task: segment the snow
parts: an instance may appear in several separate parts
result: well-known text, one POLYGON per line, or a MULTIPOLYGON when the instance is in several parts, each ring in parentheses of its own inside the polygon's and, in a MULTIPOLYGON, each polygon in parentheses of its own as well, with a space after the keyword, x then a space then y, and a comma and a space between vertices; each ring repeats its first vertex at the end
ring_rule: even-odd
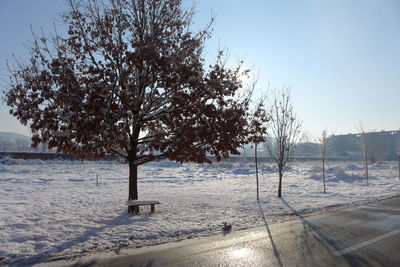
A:
POLYGON ((357 204, 400 195, 400 183, 398 177, 398 166, 396 162, 382 162, 370 165, 369 186, 366 186, 362 162, 328 162, 326 170, 327 180, 327 194, 323 193, 320 162, 296 162, 286 169, 283 178, 283 199, 277 198, 278 179, 275 166, 269 163, 259 165, 260 201, 256 202, 255 165, 245 161, 229 161, 211 165, 170 163, 165 161, 139 166, 139 200, 158 200, 162 204, 156 206, 154 214, 150 213, 150 207, 141 207, 139 216, 128 214, 126 203, 128 192, 128 165, 117 162, 89 162, 54 160, 15 160, 2 158, 0 162, 0 248, 0 263, 30 264, 58 257, 69 257, 128 247, 139 247, 220 233, 224 221, 233 225, 233 231, 263 225, 265 217, 269 224, 291 219, 296 212, 323 212, 330 208, 357 204), (97 174, 100 186, 95 186, 97 174))

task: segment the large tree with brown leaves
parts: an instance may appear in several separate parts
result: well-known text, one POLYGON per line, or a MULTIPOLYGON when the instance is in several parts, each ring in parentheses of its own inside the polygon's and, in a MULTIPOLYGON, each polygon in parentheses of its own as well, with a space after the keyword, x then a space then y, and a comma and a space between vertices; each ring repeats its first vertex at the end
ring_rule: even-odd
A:
POLYGON ((118 154, 129 162, 129 199, 138 199, 137 180, 137 167, 147 162, 160 159, 167 159, 179 162, 211 162, 205 155, 212 154, 219 160, 238 153, 237 148, 250 141, 254 133, 266 133, 261 124, 248 122, 251 91, 245 89, 241 78, 248 73, 240 68, 227 68, 221 51, 217 55, 215 64, 206 67, 202 54, 205 41, 210 37, 209 26, 198 32, 191 32, 193 10, 183 10, 181 0, 92 0, 80 1, 68 0, 69 11, 61 16, 68 30, 64 35, 55 33, 47 37, 34 35, 30 61, 24 63, 18 62, 16 69, 12 70, 10 88, 6 91, 5 98, 12 114, 22 123, 29 126, 33 134, 33 146, 45 141, 50 148, 56 148, 60 151, 75 155, 82 159, 88 157, 101 158, 110 153, 118 154))

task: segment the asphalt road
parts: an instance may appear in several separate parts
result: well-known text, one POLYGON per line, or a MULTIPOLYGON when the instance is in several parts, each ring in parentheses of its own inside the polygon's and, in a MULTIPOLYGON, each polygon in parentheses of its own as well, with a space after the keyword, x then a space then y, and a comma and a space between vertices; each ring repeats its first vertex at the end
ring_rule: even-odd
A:
POLYGON ((234 232, 227 234, 140 249, 132 250, 131 254, 103 259, 82 259, 71 265, 78 266, 219 266, 379 266, 400 266, 400 198, 394 198, 361 206, 339 210, 321 215, 306 217, 298 214, 296 220, 279 224, 269 225, 265 222, 265 226, 249 230, 234 232))

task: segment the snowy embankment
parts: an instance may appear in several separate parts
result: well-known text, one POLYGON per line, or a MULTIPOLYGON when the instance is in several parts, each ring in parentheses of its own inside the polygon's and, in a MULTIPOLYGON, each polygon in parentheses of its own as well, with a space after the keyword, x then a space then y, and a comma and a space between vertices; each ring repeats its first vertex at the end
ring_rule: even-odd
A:
POLYGON ((0 159, 0 263, 32 263, 56 257, 80 255, 103 250, 118 250, 127 247, 137 247, 219 233, 224 221, 233 224, 233 230, 248 228, 290 219, 290 215, 297 212, 309 212, 396 196, 400 194, 400 183, 398 177, 398 167, 396 162, 387 162, 370 165, 370 178, 368 188, 363 175, 362 163, 346 162, 336 162, 328 163, 327 174, 327 193, 324 195, 320 173, 320 162, 299 162, 286 169, 283 179, 283 199, 277 198, 277 176, 275 166, 263 163, 260 167, 260 202, 256 201, 255 169, 253 164, 244 162, 234 163, 226 162, 210 165, 187 164, 181 165, 168 162, 150 163, 139 168, 139 198, 143 200, 158 200, 163 204, 157 205, 155 214, 149 213, 149 207, 142 207, 140 215, 129 215, 125 204, 128 193, 128 166, 117 162, 97 162, 21 160, 0 159), (95 186, 97 173, 99 178, 99 185, 95 186))

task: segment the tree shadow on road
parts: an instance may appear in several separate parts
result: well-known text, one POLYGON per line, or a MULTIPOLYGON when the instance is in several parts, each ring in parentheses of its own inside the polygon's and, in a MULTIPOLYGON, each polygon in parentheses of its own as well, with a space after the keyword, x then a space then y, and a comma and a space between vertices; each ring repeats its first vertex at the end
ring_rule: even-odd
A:
MULTIPOLYGON (((336 241, 335 236, 329 234, 325 232, 317 225, 313 223, 306 219, 306 217, 293 208, 284 198, 280 198, 283 204, 291 210, 293 214, 299 218, 303 226, 304 230, 301 235, 302 243, 304 246, 302 250, 303 254, 303 258, 307 258, 309 263, 313 264, 318 265, 318 261, 316 261, 315 257, 311 248, 315 246, 315 242, 310 242, 311 240, 316 241, 321 245, 327 249, 327 251, 340 251, 341 249, 340 244, 336 241)), ((358 255, 352 254, 345 254, 341 256, 349 265, 354 266, 374 266, 358 255)))
POLYGON ((276 258, 278 262, 278 266, 282 267, 283 265, 278 251, 274 241, 272 237, 271 231, 270 231, 268 223, 266 219, 262 208, 260 202, 258 202, 259 207, 261 215, 265 225, 266 229, 268 233, 268 236, 269 238, 273 249, 274 255, 276 258))

